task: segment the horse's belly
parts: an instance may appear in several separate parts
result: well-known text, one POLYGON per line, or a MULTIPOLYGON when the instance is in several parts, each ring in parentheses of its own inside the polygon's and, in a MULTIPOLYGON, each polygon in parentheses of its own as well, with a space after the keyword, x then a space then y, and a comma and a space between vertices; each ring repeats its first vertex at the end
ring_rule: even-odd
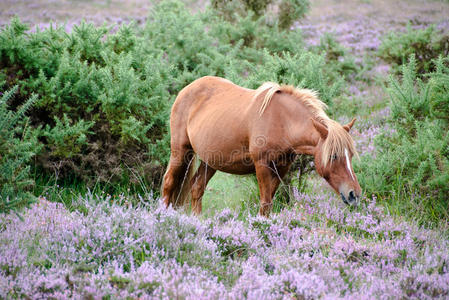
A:
POLYGON ((235 131, 222 128, 218 128, 210 123, 212 126, 205 126, 200 129, 202 130, 189 130, 189 136, 192 148, 199 158, 213 168, 225 172, 235 174, 246 174, 254 172, 254 165, 249 152, 246 139, 235 131))
POLYGON ((244 153, 236 151, 230 153, 226 153, 222 151, 212 152, 214 151, 207 151, 205 152, 199 151, 198 155, 201 160, 205 162, 211 167, 217 170, 228 173, 241 175, 246 174, 252 173, 255 171, 253 162, 250 157, 249 153, 244 153))

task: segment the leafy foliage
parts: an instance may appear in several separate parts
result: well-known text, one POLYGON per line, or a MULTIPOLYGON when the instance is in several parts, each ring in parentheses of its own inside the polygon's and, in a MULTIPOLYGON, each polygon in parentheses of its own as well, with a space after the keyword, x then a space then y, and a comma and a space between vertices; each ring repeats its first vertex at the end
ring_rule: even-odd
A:
POLYGON ((344 76, 352 78, 356 74, 361 71, 359 66, 355 62, 354 57, 348 54, 348 50, 339 43, 334 35, 330 33, 325 33, 321 36, 319 45, 314 49, 316 51, 325 57, 328 66, 332 68, 335 72, 344 76))
POLYGON ((442 58, 432 61, 436 66, 436 70, 424 77, 418 74, 416 60, 412 54, 409 63, 402 67, 402 81, 391 77, 388 90, 391 100, 391 113, 389 121, 395 132, 381 135, 376 138, 378 152, 376 158, 364 157, 361 163, 362 175, 359 179, 369 193, 391 197, 391 201, 404 201, 408 209, 422 205, 425 210, 425 215, 434 221, 443 218, 447 218, 449 193, 449 188, 447 184, 449 180, 449 123, 447 117, 447 107, 449 107, 449 69, 448 65, 449 57, 442 58), (401 200, 405 195, 409 195, 410 200, 401 200))
MULTIPOLYGON (((137 47, 137 41, 143 38, 136 38, 136 29, 131 25, 121 27, 116 34, 107 35, 108 29, 104 27, 96 28, 92 25, 83 23, 74 27, 73 33, 68 34, 61 28, 51 28, 42 32, 26 33, 27 27, 16 19, 0 33, 2 44, 0 52, 3 64, 2 73, 8 78, 9 84, 20 84, 22 97, 31 91, 38 93, 40 97, 35 109, 30 112, 31 123, 39 133, 39 139, 45 147, 38 159, 38 167, 42 167, 49 174, 56 174, 60 177, 75 176, 87 182, 121 180, 127 166, 141 176, 147 171, 151 170, 147 178, 150 182, 159 177, 166 162, 168 141, 166 121, 168 117, 168 111, 170 95, 168 91, 170 82, 167 78, 171 68, 161 59, 159 53, 142 54, 143 49, 137 47)), ((13 106, 21 103, 17 101, 13 106)))
POLYGON ((0 213, 8 212, 10 210, 14 210, 18 207, 34 202, 34 196, 29 192, 29 188, 34 184, 30 174, 30 168, 29 164, 31 159, 39 150, 39 148, 36 137, 32 132, 26 121, 25 113, 29 110, 36 101, 37 97, 33 96, 28 100, 15 112, 8 109, 8 104, 19 88, 16 86, 2 94, 0 101, 0 205, 0 213))
POLYGON ((264 16, 269 16, 262 22, 266 22, 277 25, 280 30, 288 30, 292 26, 294 22, 303 18, 310 8, 310 4, 309 0, 234 0, 230 1, 222 0, 211 0, 211 5, 217 14, 221 16, 227 21, 236 22, 239 18, 249 16, 253 19, 259 19, 264 16), (270 6, 275 6, 277 10, 269 9, 270 6), (271 12, 273 11, 278 11, 275 13, 271 12))
POLYGON ((278 24, 281 29, 290 29, 294 22, 303 18, 308 11, 310 7, 310 2, 307 0, 284 0, 279 3, 278 24))
POLYGON ((406 33, 391 32, 384 37, 378 51, 380 57, 390 64, 399 71, 401 65, 406 63, 411 54, 415 55, 417 62, 417 72, 421 74, 434 70, 435 67, 432 62, 432 59, 436 59, 440 55, 447 56, 449 53, 449 35, 440 33, 433 25, 423 29, 413 29, 411 25, 408 24, 406 33))
POLYGON ((229 20, 234 20, 238 15, 242 16, 246 15, 250 12, 257 18, 262 16, 266 12, 267 8, 274 0, 239 0, 233 1, 215 0, 211 0, 211 5, 214 10, 220 15, 229 20))

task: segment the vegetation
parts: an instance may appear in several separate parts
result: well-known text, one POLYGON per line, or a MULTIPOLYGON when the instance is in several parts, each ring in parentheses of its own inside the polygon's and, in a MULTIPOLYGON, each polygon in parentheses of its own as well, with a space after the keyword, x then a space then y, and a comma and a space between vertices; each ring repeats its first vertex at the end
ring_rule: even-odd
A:
POLYGON ((234 0, 230 1, 222 0, 211 0, 211 7, 216 13, 228 21, 234 22, 242 17, 250 16, 254 19, 259 19, 264 16, 263 22, 281 30, 288 30, 292 26, 294 22, 299 20, 305 16, 310 6, 310 0, 234 0), (275 5, 277 13, 273 13, 274 10, 269 8, 275 5))
POLYGON ((0 213, 6 212, 19 206, 23 206, 32 203, 35 198, 29 191, 34 183, 30 171, 30 165, 31 159, 40 148, 36 137, 30 129, 28 123, 28 119, 24 115, 32 106, 35 102, 37 98, 36 96, 31 97, 15 112, 8 109, 8 102, 12 100, 19 87, 15 86, 10 90, 3 93, 0 99, 0 197, 0 213))
POLYGON ((31 130, 42 146, 33 165, 49 176, 54 175, 59 178, 75 178, 90 184, 94 182, 120 181, 127 177, 132 182, 137 180, 136 175, 144 178, 144 174, 154 174, 147 178, 150 183, 161 175, 167 156, 167 124, 169 102, 170 68, 160 57, 158 53, 139 54, 143 49, 139 47, 132 26, 124 26, 115 34, 107 36, 107 27, 96 28, 92 25, 82 23, 69 35, 60 27, 28 34, 28 27, 15 18, 0 34, 1 45, 0 54, 2 65, 1 73, 8 86, 19 85, 21 89, 16 101, 11 103, 10 109, 14 110, 30 92, 40 95, 33 109, 28 112, 31 130))
POLYGON ((449 106, 449 57, 441 57, 430 62, 435 65, 435 71, 424 75, 419 75, 417 71, 417 63, 415 58, 412 54, 408 64, 402 66, 402 80, 391 76, 388 88, 391 112, 388 120, 393 130, 380 135, 376 139, 378 149, 375 157, 365 156, 360 166, 361 172, 360 181, 367 191, 384 199, 401 214, 407 214, 407 211, 419 209, 423 214, 420 219, 436 222, 441 219, 448 219, 449 197, 449 136, 448 110, 449 106))
POLYGON ((449 55, 449 35, 446 33, 442 33, 436 29, 433 25, 423 29, 414 29, 410 23, 408 23, 405 33, 392 31, 383 37, 382 42, 378 50, 379 56, 387 62, 391 64, 393 68, 400 72, 400 66, 407 63, 410 55, 414 54, 416 59, 416 71, 420 74, 426 73, 434 70, 433 60, 437 58, 441 55, 445 56, 449 55))
POLYGON ((343 209, 336 196, 325 192, 312 196, 295 192, 296 208, 284 210, 268 219, 246 214, 243 222, 236 213, 226 208, 207 218, 201 218, 167 208, 151 199, 145 199, 146 205, 131 206, 112 202, 109 196, 87 194, 74 202, 79 208, 71 212, 62 204, 41 200, 30 208, 23 210, 23 220, 12 214, 0 217, 0 253, 5 254, 0 256, 0 297, 5 298, 87 298, 171 298, 254 299, 279 299, 288 298, 314 299, 329 295, 344 298, 362 298, 367 295, 391 298, 413 297, 422 298, 446 298, 449 294, 447 275, 449 271, 449 241, 441 235, 407 222, 398 222, 372 199, 363 203, 359 211, 343 209))

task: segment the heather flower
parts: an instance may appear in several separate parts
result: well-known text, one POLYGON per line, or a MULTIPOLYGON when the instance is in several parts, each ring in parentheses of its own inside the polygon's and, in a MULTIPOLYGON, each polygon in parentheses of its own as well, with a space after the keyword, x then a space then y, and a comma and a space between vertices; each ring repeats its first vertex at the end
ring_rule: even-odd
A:
POLYGON ((160 203, 148 206, 127 207, 109 203, 100 197, 89 195, 79 199, 75 206, 84 207, 81 211, 69 211, 62 205, 42 200, 23 212, 23 219, 13 215, 2 215, 0 226, 0 297, 24 296, 65 298, 100 297, 124 298, 128 297, 148 299, 158 298, 215 299, 266 299, 299 297, 306 299, 343 297, 347 298, 444 297, 449 295, 449 242, 438 233, 403 221, 399 222, 377 205, 375 199, 367 199, 358 210, 350 211, 330 192, 323 191, 319 195, 302 194, 295 190, 295 207, 274 215, 269 219, 249 216, 246 221, 239 220, 234 212, 226 209, 210 219, 201 219, 173 209, 165 209, 160 203))

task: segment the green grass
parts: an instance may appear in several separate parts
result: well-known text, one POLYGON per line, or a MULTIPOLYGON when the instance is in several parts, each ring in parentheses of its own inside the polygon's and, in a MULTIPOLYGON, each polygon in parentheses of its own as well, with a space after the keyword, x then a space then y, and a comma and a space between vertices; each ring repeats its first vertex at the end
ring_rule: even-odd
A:
MULTIPOLYGON (((67 182, 35 175, 34 179, 36 183, 33 190, 33 194, 37 197, 44 197, 49 201, 62 203, 70 210, 78 210, 83 211, 83 208, 76 204, 78 198, 90 195, 108 199, 111 202, 122 204, 138 204, 144 199, 149 199, 146 195, 152 194, 151 189, 142 183, 140 187, 125 182, 121 184, 112 184, 98 183, 93 186, 89 187, 83 182, 67 182)), ((259 211, 259 189, 255 175, 234 175, 225 173, 218 171, 207 185, 202 201, 203 208, 202 217, 207 218, 212 217, 216 214, 225 209, 229 209, 234 212, 238 212, 238 217, 243 220, 249 215, 256 216, 259 211)), ((286 186, 281 184, 273 200, 273 205, 272 212, 279 212, 286 207, 289 207, 294 201, 289 202, 288 199, 293 199, 286 186)), ((292 185, 297 184, 293 180, 292 185)), ((190 208, 187 208, 187 212, 190 212, 190 208)))
POLYGON ((154 193, 143 183, 136 185, 131 184, 128 182, 124 182, 120 184, 104 183, 98 182, 92 186, 88 186, 84 182, 67 180, 65 181, 34 174, 34 178, 35 184, 32 193, 37 197, 45 197, 47 201, 63 203, 69 210, 77 210, 84 211, 79 206, 78 198, 88 195, 97 196, 107 199, 112 203, 112 202, 120 204, 138 204, 144 199, 151 199, 145 195, 151 195, 154 193))
POLYGON ((207 185, 205 193, 203 197, 203 215, 206 217, 212 216, 223 209, 228 208, 234 211, 239 211, 240 214, 246 215, 250 212, 253 216, 258 212, 259 199, 259 193, 256 179, 254 175, 241 176, 228 174, 221 172, 217 172, 207 185))
MULTIPOLYGON (((229 174, 221 172, 217 172, 207 185, 205 193, 202 200, 204 217, 208 217, 212 216, 226 208, 239 213, 239 217, 243 219, 249 214, 253 216, 257 215, 259 210, 259 189, 255 175, 248 175, 242 176, 229 174)), ((287 207, 290 207, 293 203, 293 196, 287 186, 281 183, 277 190, 276 194, 273 200, 272 212, 276 213, 287 207)), ((297 186, 298 182, 295 178, 291 183, 292 186, 297 186)))
MULTIPOLYGON (((238 219, 245 221, 248 215, 257 216, 259 209, 259 189, 255 175, 248 175, 242 176, 229 174, 221 172, 217 172, 207 185, 202 201, 203 207, 202 218, 211 218, 226 208, 238 214, 238 219)), ((123 205, 140 203, 144 199, 151 199, 145 196, 149 194, 146 187, 142 187, 138 190, 129 188, 133 186, 125 183, 120 185, 104 184, 97 184, 89 188, 83 183, 73 183, 57 182, 51 178, 36 177, 36 184, 33 192, 35 196, 43 196, 49 201, 62 203, 70 210, 85 211, 76 200, 87 195, 98 196, 111 202, 118 203, 123 205)), ((418 213, 424 211, 424 204, 437 206, 437 203, 431 203, 409 199, 413 196, 398 187, 394 196, 385 198, 378 194, 378 203, 384 206, 389 213, 411 222, 415 222, 430 228, 443 226, 440 222, 429 222, 429 218, 437 219, 436 215, 431 216, 418 213)), ((281 192, 287 187, 280 185, 273 201, 272 213, 277 213, 294 205, 295 201, 293 195, 288 195, 289 191, 281 192), (285 199, 286 192, 291 201, 285 199)), ((308 194, 322 193, 322 190, 315 190, 322 185, 315 183, 306 187, 304 192, 308 194)), ((324 180, 313 173, 305 180, 310 183, 324 180)), ((436 207, 427 207, 426 211, 433 212, 436 207)), ((292 186, 296 185, 293 180, 292 186)))
MULTIPOLYGON (((228 208, 239 213, 239 215, 243 218, 249 214, 254 215, 258 214, 259 204, 259 191, 255 175, 238 176, 221 172, 217 172, 207 185, 205 193, 203 197, 203 215, 205 218, 213 216, 224 209, 228 208)), ((89 187, 84 183, 80 182, 65 182, 59 181, 54 178, 48 178, 40 176, 35 176, 35 180, 36 184, 33 191, 34 196, 43 196, 49 201, 62 203, 71 210, 78 210, 81 208, 73 205, 79 197, 83 197, 88 194, 109 198, 109 201, 121 203, 121 201, 126 201, 134 203, 139 203, 141 198, 147 199, 144 195, 149 194, 148 188, 142 183, 141 187, 136 189, 134 185, 124 183, 122 184, 110 184, 98 183, 93 186, 89 187)))

